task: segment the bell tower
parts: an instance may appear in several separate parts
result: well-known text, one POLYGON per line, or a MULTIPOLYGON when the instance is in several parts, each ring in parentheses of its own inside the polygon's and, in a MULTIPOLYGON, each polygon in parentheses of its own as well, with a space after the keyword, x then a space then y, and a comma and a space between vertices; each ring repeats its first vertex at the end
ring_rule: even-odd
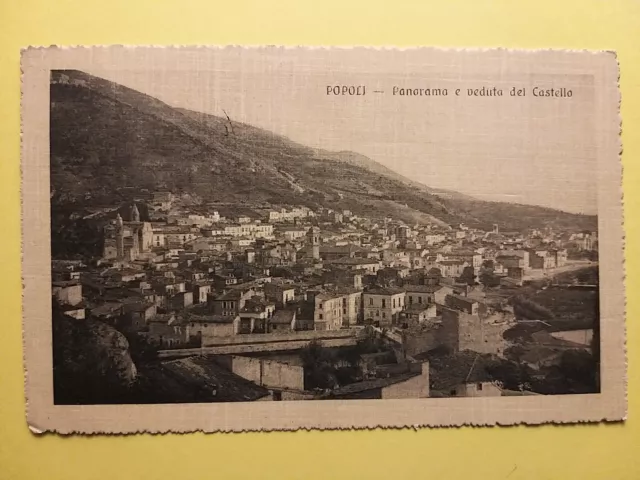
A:
POLYGON ((123 220, 119 213, 118 214, 116 220, 116 224, 115 233, 116 241, 117 259, 124 259, 124 225, 123 220))
POLYGON ((134 201, 131 213, 131 221, 134 222, 140 222, 140 214, 136 204, 134 201))
POLYGON ((316 227, 311 227, 308 231, 306 235, 307 243, 311 248, 312 253, 312 257, 315 261, 320 259, 320 230, 316 227))

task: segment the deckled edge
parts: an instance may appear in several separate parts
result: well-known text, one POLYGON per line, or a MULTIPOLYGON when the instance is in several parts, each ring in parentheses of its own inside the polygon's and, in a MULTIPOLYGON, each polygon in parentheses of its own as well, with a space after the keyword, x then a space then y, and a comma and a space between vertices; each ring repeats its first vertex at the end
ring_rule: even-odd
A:
POLYGON ((195 433, 208 434, 221 434, 230 435, 246 433, 262 433, 295 432, 299 431, 310 432, 374 431, 379 430, 410 431, 418 432, 422 430, 437 429, 482 429, 489 428, 494 429, 526 427, 544 427, 548 426, 562 428, 568 427, 597 428, 601 425, 610 425, 623 424, 627 418, 613 419, 604 417, 597 419, 560 421, 562 420, 531 422, 533 421, 501 422, 428 423, 406 424, 407 425, 382 424, 367 426, 330 427, 319 425, 292 427, 263 427, 235 429, 231 428, 208 429, 204 428, 190 429, 137 429, 118 431, 79 429, 46 428, 42 429, 29 424, 29 430, 34 434, 39 436, 56 435, 67 437, 78 436, 103 436, 114 437, 151 435, 155 436, 186 435, 195 433))
POLYGON ((326 45, 248 44, 233 43, 227 44, 123 44, 116 43, 112 44, 93 44, 81 45, 77 44, 59 45, 29 45, 21 48, 21 53, 31 50, 47 50, 51 49, 66 50, 115 49, 160 49, 175 50, 186 49, 209 50, 213 49, 220 50, 242 49, 259 50, 321 50, 325 51, 334 50, 364 50, 387 51, 409 51, 428 50, 444 52, 466 53, 503 52, 530 53, 534 54, 547 52, 558 53, 587 53, 596 54, 607 53, 614 54, 617 60, 617 54, 615 50, 605 48, 601 49, 584 49, 557 47, 533 48, 518 48, 494 46, 476 47, 444 46, 411 45, 403 46, 377 45, 364 45, 360 44, 348 45, 326 45))
MULTIPOLYGON (((627 275, 627 259, 626 223, 625 218, 626 214, 624 188, 624 151, 623 132, 624 134, 622 111, 621 66, 617 51, 611 50, 607 52, 612 54, 616 63, 617 73, 617 84, 616 88, 617 102, 618 143, 617 147, 618 151, 618 174, 620 181, 620 185, 619 189, 620 193, 621 226, 622 236, 621 240, 622 258, 622 264, 621 269, 623 292, 623 316, 621 329, 623 337, 623 349, 624 371, 623 387, 624 393, 624 410, 621 421, 627 421, 629 404, 628 393, 628 374, 629 370, 627 318, 628 314, 627 275)), ((602 351, 599 356, 602 358, 602 351)))
POLYGON ((25 74, 23 62, 24 54, 30 50, 30 48, 22 48, 20 52, 20 158, 19 162, 20 182, 19 194, 20 196, 20 269, 21 291, 21 302, 20 306, 21 312, 23 367, 23 393, 25 404, 25 417, 29 429, 32 433, 39 434, 45 433, 47 430, 40 429, 31 423, 29 412, 29 373, 27 365, 27 346, 25 330, 25 326, 27 321, 24 307, 26 282, 24 276, 24 172, 25 145, 24 130, 24 98, 25 94, 24 89, 25 74))

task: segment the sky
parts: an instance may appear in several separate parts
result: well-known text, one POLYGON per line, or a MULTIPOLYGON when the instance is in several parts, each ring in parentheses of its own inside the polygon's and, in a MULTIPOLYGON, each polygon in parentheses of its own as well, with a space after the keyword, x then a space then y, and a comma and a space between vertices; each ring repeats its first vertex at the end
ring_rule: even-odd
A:
POLYGON ((361 153, 407 177, 431 187, 458 191, 482 199, 540 205, 577 213, 597 213, 595 101, 593 78, 574 68, 538 63, 518 57, 511 59, 463 54, 452 59, 452 53, 437 52, 426 57, 418 52, 303 50, 278 49, 268 54, 255 50, 234 49, 213 51, 169 52, 161 58, 157 55, 102 59, 97 56, 85 71, 149 94, 173 106, 220 115, 226 111, 233 120, 248 123, 286 136, 305 145, 332 150, 349 150, 361 153), (393 88, 447 88, 448 96, 393 96, 393 88), (361 96, 327 95, 327 85, 365 85, 366 93, 361 96), (572 98, 532 97, 532 88, 571 88, 572 98), (503 96, 467 96, 467 88, 502 88, 503 96), (511 87, 527 89, 524 97, 509 96, 511 87))

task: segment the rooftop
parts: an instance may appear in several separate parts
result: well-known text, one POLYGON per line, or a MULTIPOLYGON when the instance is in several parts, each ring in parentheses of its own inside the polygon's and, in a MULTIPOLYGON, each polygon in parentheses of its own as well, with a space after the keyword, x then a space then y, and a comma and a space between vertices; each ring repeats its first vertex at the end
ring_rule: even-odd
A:
POLYGON ((153 307, 154 304, 150 303, 142 302, 136 302, 134 303, 129 303, 124 305, 124 309, 125 313, 136 312, 141 312, 153 307))
POLYGON ((198 323, 205 324, 230 324, 234 322, 236 316, 210 315, 202 315, 186 314, 188 315, 182 316, 182 320, 186 322, 198 323))
POLYGON ((434 293, 444 288, 440 285, 420 285, 404 284, 403 289, 408 293, 434 293))
POLYGON ((415 304, 407 305, 405 307, 405 311, 409 312, 410 313, 419 313, 429 309, 431 307, 436 305, 434 304, 425 304, 413 303, 415 304))
POLYGON ((255 296, 245 302, 245 305, 241 312, 249 313, 254 312, 254 313, 263 311, 270 306, 276 306, 273 302, 266 301, 260 297, 255 296))
POLYGON ((496 360, 490 355, 486 355, 466 350, 456 354, 440 357, 430 359, 430 373, 431 388, 434 390, 448 390, 460 384, 490 381, 493 379, 486 369, 496 360))
POLYGON ((373 265, 380 263, 376 260, 371 258, 357 258, 345 257, 343 258, 338 258, 329 262, 334 265, 373 265))
POLYGON ((77 280, 70 280, 68 281, 56 281, 52 282, 52 286, 55 287, 65 288, 74 286, 79 285, 81 283, 77 280))
POLYGON ((227 402, 254 401, 267 396, 269 392, 266 388, 259 386, 232 373, 217 365, 210 358, 190 357, 182 359, 162 362, 160 367, 169 373, 171 378, 184 386, 186 391, 197 391, 210 397, 208 402, 227 402))
POLYGON ((456 250, 453 251, 448 253, 445 255, 454 256, 470 256, 479 255, 478 253, 473 251, 474 250, 462 250, 454 251, 456 250))
POLYGON ((437 263, 444 265, 461 265, 465 263, 463 260, 443 260, 437 263))
POLYGON ((451 297, 457 300, 471 305, 475 303, 479 303, 478 300, 471 298, 459 295, 453 294, 449 294, 451 295, 447 295, 447 297, 451 297))
POLYGON ((242 291, 240 290, 234 289, 236 290, 230 290, 226 292, 221 295, 215 297, 213 300, 216 301, 237 300, 240 299, 242 295, 242 291))
POLYGON ((91 314, 94 315, 101 316, 99 315, 111 314, 123 307, 123 304, 118 302, 109 302, 96 307, 91 310, 91 314))
POLYGON ((365 294, 374 295, 383 295, 388 296, 393 295, 404 294, 405 290, 401 288, 398 288, 388 287, 386 288, 375 288, 368 291, 364 292, 365 294))
POLYGON ((270 323, 277 324, 290 324, 293 320, 295 314, 295 310, 284 309, 286 310, 280 310, 276 311, 270 320, 270 323))
POLYGON ((388 378, 384 378, 368 380, 347 385, 333 390, 331 395, 335 397, 338 396, 342 396, 385 387, 391 385, 402 382, 419 375, 419 373, 407 373, 405 374, 388 378))

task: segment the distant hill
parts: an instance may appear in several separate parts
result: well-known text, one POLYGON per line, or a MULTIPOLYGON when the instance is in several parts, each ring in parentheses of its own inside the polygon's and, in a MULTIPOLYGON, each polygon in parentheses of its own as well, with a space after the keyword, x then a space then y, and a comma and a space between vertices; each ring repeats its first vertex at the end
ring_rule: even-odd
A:
POLYGON ((445 198, 452 198, 468 200, 473 200, 473 198, 454 191, 433 188, 408 178, 364 155, 350 151, 341 151, 335 152, 319 149, 315 149, 316 157, 322 158, 336 160, 351 164, 362 168, 376 174, 385 176, 409 185, 420 190, 430 194, 435 194, 445 198))
POLYGON ((596 217, 571 214, 540 207, 477 200, 458 193, 434 189, 404 177, 367 157, 353 152, 333 152, 310 148, 268 131, 222 117, 174 108, 154 98, 123 86, 79 71, 52 71, 51 94, 51 193, 54 210, 69 211, 76 205, 111 205, 131 200, 134 191, 163 189, 191 194, 210 201, 230 202, 245 206, 283 204, 350 209, 355 213, 375 217, 390 215, 410 223, 423 222, 458 224, 487 228, 497 222, 503 230, 522 230, 548 226, 575 229, 596 229, 596 217))

